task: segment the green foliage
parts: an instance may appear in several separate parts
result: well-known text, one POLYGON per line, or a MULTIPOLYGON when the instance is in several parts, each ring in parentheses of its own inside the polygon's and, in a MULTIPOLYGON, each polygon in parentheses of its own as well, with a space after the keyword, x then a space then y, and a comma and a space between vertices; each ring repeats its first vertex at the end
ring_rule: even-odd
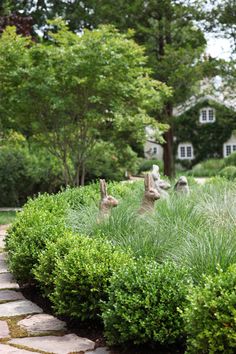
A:
POLYGON ((73 318, 80 318, 82 321, 87 320, 97 319, 100 312, 101 300, 107 299, 107 288, 109 284, 111 275, 118 270, 120 266, 127 266, 131 261, 131 255, 123 253, 103 238, 92 238, 77 236, 80 239, 76 248, 70 247, 68 254, 64 258, 57 261, 56 264, 54 286, 56 287, 50 297, 57 314, 68 315, 73 318))
POLYGON ((105 334, 110 344, 122 344, 127 342, 131 342, 137 344, 155 342, 166 345, 178 342, 184 337, 183 321, 179 312, 179 308, 183 308, 187 291, 187 286, 189 285, 187 273, 185 270, 177 268, 171 263, 159 265, 155 262, 150 262, 144 259, 140 259, 139 261, 130 263, 129 265, 120 269, 113 275, 109 289, 109 300, 103 304, 103 311, 102 316, 105 328, 105 334))
POLYGON ((0 188, 0 205, 8 207, 15 207, 21 205, 23 201, 25 201, 26 196, 30 193, 30 189, 31 181, 28 175, 27 166, 29 161, 25 151, 21 150, 17 148, 0 148, 0 181, 1 179, 0 188))
MULTIPOLYGON (((92 184, 82 188, 67 189, 63 192, 56 195, 52 195, 44 194, 33 200, 29 200, 21 213, 17 214, 17 217, 10 230, 7 239, 7 248, 9 252, 9 264, 17 279, 22 282, 29 282, 34 280, 33 269, 38 263, 38 258, 40 254, 46 247, 46 245, 49 241, 54 242, 63 235, 67 235, 70 228, 66 222, 68 218, 69 210, 79 208, 83 205, 91 205, 97 204, 94 215, 97 221, 98 213, 98 206, 100 198, 99 184, 92 184)), ((108 192, 118 198, 122 198, 132 193, 134 188, 133 184, 125 183, 127 184, 110 183, 108 186, 108 192)))
POLYGON ((190 181, 193 180, 189 178, 191 192, 189 196, 176 196, 175 192, 170 190, 170 197, 166 200, 156 201, 154 213, 146 214, 144 218, 137 215, 143 195, 143 181, 126 185, 126 188, 132 184, 131 192, 123 195, 118 206, 112 210, 111 216, 97 224, 98 208, 94 203, 83 208, 75 206, 73 210, 68 213, 67 223, 77 232, 91 236, 102 234, 107 238, 124 249, 130 248, 136 257, 142 256, 155 259, 159 263, 167 259, 174 260, 178 265, 182 265, 188 268, 195 282, 199 282, 203 273, 214 274, 218 263, 224 271, 228 266, 236 261, 236 243, 234 230, 236 217, 235 185, 223 178, 218 177, 208 181, 203 187, 190 181))
POLYGON ((5 210, 4 212, 0 212, 0 225, 9 224, 13 222, 16 216, 16 212, 12 211, 6 212, 5 210))
POLYGON ((205 161, 204 161, 195 165, 192 169, 192 170, 188 172, 188 174, 192 175, 196 177, 211 177, 217 175, 219 172, 225 165, 226 164, 225 159, 210 159, 205 161))
POLYGON ((220 171, 219 175, 223 177, 225 177, 230 180, 234 180, 236 177, 236 166, 228 166, 224 168, 220 171))
POLYGON ((33 274, 33 268, 38 262, 38 255, 45 249, 47 241, 54 241, 65 233, 66 229, 65 220, 65 216, 67 205, 60 196, 60 194, 56 196, 50 196, 45 194, 34 200, 30 200, 25 206, 22 212, 17 214, 16 220, 8 232, 8 235, 6 241, 6 245, 9 255, 9 267, 17 279, 22 283, 32 282, 34 277, 33 274))
MULTIPOLYGON (((63 199, 65 199, 69 205, 71 209, 79 209, 83 206, 88 206, 92 205, 93 208, 94 204, 98 205, 101 197, 100 194, 100 189, 99 182, 95 182, 83 187, 73 188, 68 187, 62 194, 63 199)), ((109 194, 119 199, 123 199, 127 197, 135 191, 138 183, 132 183, 124 182, 126 183, 108 182, 107 187, 108 194, 109 194)))
POLYGON ((145 138, 144 126, 151 124, 162 128, 150 114, 153 109, 160 109, 165 98, 171 94, 167 86, 151 78, 149 69, 145 67, 147 60, 144 54, 144 48, 140 47, 132 38, 132 33, 121 34, 113 26, 102 26, 98 29, 92 31, 84 30, 82 37, 70 32, 62 20, 58 19, 49 23, 56 30, 50 32, 50 42, 39 41, 35 43, 29 43, 29 40, 16 35, 12 28, 7 28, 0 39, 0 79, 1 103, 0 114, 3 118, 3 127, 13 126, 17 130, 32 135, 60 161, 65 185, 83 185, 85 180, 88 162, 93 163, 95 154, 98 148, 98 142, 108 142, 118 149, 121 157, 119 163, 124 162, 124 168, 128 167, 127 161, 130 156, 135 161, 135 155, 129 146, 134 141, 142 142, 145 138))
POLYGON ((236 127, 235 112, 211 101, 206 101, 198 104, 193 107, 180 116, 175 118, 174 125, 174 130, 177 138, 174 145, 174 155, 177 156, 177 148, 179 143, 189 141, 189 132, 191 132, 191 142, 193 145, 195 158, 191 162, 192 165, 208 159, 222 158, 222 149, 223 145, 230 137, 233 131, 236 127), (200 109, 207 106, 212 107, 216 109, 216 120, 214 123, 206 124, 201 124, 199 121, 199 113, 200 109))
POLYGON ((99 178, 104 178, 107 180, 120 180, 124 179, 125 173, 127 170, 133 174, 137 174, 138 165, 138 161, 137 154, 127 144, 127 147, 121 145, 119 149, 113 144, 109 142, 101 142, 96 144, 93 151, 91 156, 86 163, 86 168, 87 172, 86 179, 90 181, 99 178))
POLYGON ((231 153, 228 157, 227 157, 224 159, 226 167, 227 166, 236 166, 236 152, 231 153))
POLYGON ((236 155, 236 153, 233 153, 227 157, 223 159, 209 159, 195 165, 192 169, 193 170, 188 171, 188 175, 192 175, 196 177, 210 177, 218 175, 230 179, 234 179, 235 177, 236 155))
POLYGON ((142 159, 139 166, 138 173, 149 171, 153 168, 152 167, 154 164, 159 166, 160 170, 160 173, 164 172, 163 171, 163 161, 155 159, 142 159))
POLYGON ((235 318, 236 296, 236 266, 232 265, 227 271, 218 270, 218 273, 213 276, 204 277, 203 282, 200 286, 190 288, 188 299, 188 304, 183 313, 183 317, 185 321, 185 326, 188 337, 188 353, 222 353, 231 354, 235 353, 236 347, 236 340, 235 335, 236 329, 235 318))
POLYGON ((14 141, 14 137, 12 134, 8 142, 5 142, 0 148, 0 178, 1 182, 0 187, 0 207, 15 207, 23 205, 29 196, 33 196, 39 192, 53 192, 58 190, 61 184, 61 173, 57 161, 43 149, 38 149, 33 145, 30 149, 25 142, 14 141))
POLYGON ((56 275, 55 274, 55 270, 57 266, 58 261, 63 262, 64 257, 70 252, 70 249, 78 249, 83 241, 83 238, 71 233, 67 231, 57 239, 52 242, 52 241, 46 243, 46 247, 39 255, 38 262, 33 271, 36 280, 39 282, 41 290, 44 295, 48 296, 52 293, 54 289, 55 279, 56 275))

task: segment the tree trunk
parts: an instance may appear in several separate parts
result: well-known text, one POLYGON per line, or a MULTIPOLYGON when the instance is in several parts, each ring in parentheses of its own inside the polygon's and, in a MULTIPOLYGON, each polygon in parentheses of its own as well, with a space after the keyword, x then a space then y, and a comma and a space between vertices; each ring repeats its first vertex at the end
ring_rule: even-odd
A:
POLYGON ((82 165, 82 169, 81 178, 80 185, 83 186, 84 186, 85 182, 85 165, 83 161, 82 165))
POLYGON ((164 162, 164 175, 169 177, 170 178, 174 176, 173 159, 173 153, 172 149, 173 143, 173 131, 171 126, 170 129, 166 132, 164 134, 164 138, 166 142, 163 146, 164 150, 163 160, 164 162))
POLYGON ((164 133, 165 144, 163 145, 164 151, 163 159, 164 163, 164 175, 168 176, 170 178, 174 177, 175 173, 174 165, 173 152, 173 133, 172 120, 173 110, 172 105, 170 102, 166 107, 166 114, 167 118, 166 120, 170 127, 168 131, 164 133))

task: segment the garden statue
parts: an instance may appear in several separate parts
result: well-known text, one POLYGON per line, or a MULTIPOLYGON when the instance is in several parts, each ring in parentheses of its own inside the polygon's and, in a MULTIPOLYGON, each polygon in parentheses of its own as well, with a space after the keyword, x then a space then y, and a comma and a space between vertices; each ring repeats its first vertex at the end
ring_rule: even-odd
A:
POLYGON ((165 191, 171 187, 171 186, 167 181, 161 180, 159 170, 159 166, 157 165, 153 165, 151 174, 154 181, 155 187, 160 194, 160 195, 162 198, 166 198, 170 195, 165 191))
POLYGON ((118 204, 118 200, 115 198, 107 194, 107 191, 106 182, 104 179, 100 179, 100 188, 101 198, 99 207, 101 215, 104 216, 109 216, 110 212, 112 208, 117 206, 118 204))
POLYGON ((155 184, 152 175, 149 173, 145 175, 144 182, 145 190, 141 206, 139 210, 139 214, 142 214, 148 211, 150 212, 154 210, 154 204, 156 200, 160 199, 160 194, 156 188, 155 189, 155 184))
POLYGON ((180 176, 174 187, 175 191, 179 193, 187 194, 191 193, 190 192, 187 179, 185 176, 180 176))

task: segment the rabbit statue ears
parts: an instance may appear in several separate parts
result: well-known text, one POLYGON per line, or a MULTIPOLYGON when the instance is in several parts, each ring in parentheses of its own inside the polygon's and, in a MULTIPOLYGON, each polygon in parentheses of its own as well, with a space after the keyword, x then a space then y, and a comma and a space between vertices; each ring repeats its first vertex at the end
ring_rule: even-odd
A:
POLYGON ((152 175, 149 173, 145 175, 144 180, 145 191, 147 191, 153 188, 155 188, 155 185, 152 175))
POLYGON ((99 182, 100 182, 100 186, 101 198, 103 199, 107 197, 107 188, 105 179, 100 179, 99 182))

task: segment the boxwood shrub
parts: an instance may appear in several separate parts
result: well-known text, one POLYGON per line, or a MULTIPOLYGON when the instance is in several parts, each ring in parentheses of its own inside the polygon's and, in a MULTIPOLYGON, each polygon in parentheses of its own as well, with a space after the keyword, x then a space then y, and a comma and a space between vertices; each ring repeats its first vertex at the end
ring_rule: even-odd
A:
POLYGON ((109 344, 122 344, 128 342, 139 344, 150 343, 154 342, 164 345, 172 344, 181 340, 184 336, 183 320, 181 317, 179 308, 183 308, 186 300, 187 288, 189 280, 186 270, 177 268, 174 264, 168 263, 159 265, 155 262, 141 259, 136 262, 130 263, 128 267, 123 267, 113 274, 108 291, 109 299, 103 303, 103 311, 102 316, 105 328, 105 335, 109 344))
POLYGON ((55 196, 46 194, 39 196, 36 200, 31 200, 27 203, 22 212, 18 214, 15 222, 9 231, 6 241, 6 245, 9 255, 9 265, 10 269, 14 274, 17 280, 21 283, 32 283, 34 278, 33 271, 33 267, 37 264, 39 255, 46 246, 46 242, 50 241, 54 241, 65 233, 67 229, 65 222, 65 216, 67 205, 60 196, 60 194, 55 196))
POLYGON ((230 180, 234 180, 236 177, 236 166, 228 166, 224 168, 220 171, 219 175, 222 177, 224 177, 230 180))
MULTIPOLYGON (((22 212, 18 214, 15 222, 9 231, 6 244, 9 255, 9 265, 17 280, 22 283, 29 283, 34 282, 34 278, 33 269, 38 265, 38 258, 41 253, 46 247, 46 243, 50 241, 54 242, 70 230, 70 226, 67 221, 70 208, 75 209, 82 205, 88 205, 95 202, 99 205, 100 196, 99 185, 95 183, 82 188, 69 188, 62 192, 55 195, 43 194, 34 199, 29 200, 24 207, 22 212)), ((130 184, 110 183, 108 186, 108 192, 119 199, 132 192, 133 189, 137 188, 136 183, 130 184)))
MULTIPOLYGON (((110 283, 110 278, 112 274, 118 270, 121 265, 128 266, 133 261, 130 253, 124 253, 103 238, 101 237, 95 238, 91 238, 84 236, 77 236, 79 240, 76 247, 70 247, 67 255, 63 258, 57 260, 55 270, 53 274, 55 277, 53 281, 54 290, 49 296, 54 306, 56 313, 61 315, 65 315, 85 321, 86 320, 97 319, 100 313, 101 301, 107 299, 107 289, 110 283)), ((63 242, 59 244, 63 247, 63 242)), ((45 276, 42 274, 41 279, 45 276)))
POLYGON ((219 270, 217 275, 204 277, 204 282, 200 286, 194 287, 190 287, 188 298, 188 304, 185 309, 183 315, 186 331, 188 335, 188 353, 221 353, 232 354, 236 352, 236 323, 235 319, 236 313, 236 265, 230 266, 226 272, 219 270))
POLYGON ((69 252, 71 248, 79 248, 82 238, 68 231, 61 235, 55 242, 47 241, 45 249, 39 254, 38 261, 33 270, 33 273, 36 279, 40 286, 40 288, 43 294, 48 297, 54 290, 55 276, 55 271, 58 260, 62 261, 69 252))

